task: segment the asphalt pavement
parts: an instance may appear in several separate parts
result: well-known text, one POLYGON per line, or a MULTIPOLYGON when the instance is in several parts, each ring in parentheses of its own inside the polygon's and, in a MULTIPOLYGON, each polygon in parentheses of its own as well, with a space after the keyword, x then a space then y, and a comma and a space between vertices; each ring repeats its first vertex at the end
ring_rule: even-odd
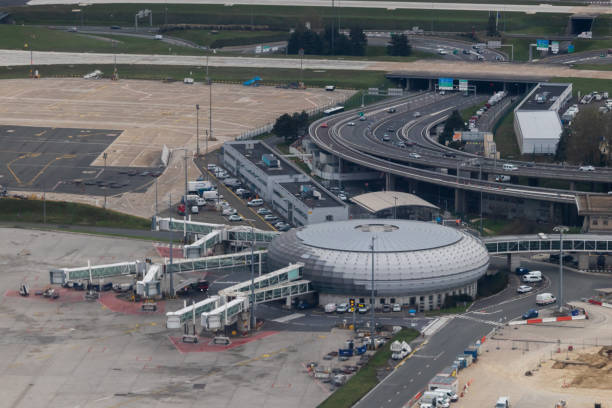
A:
MULTIPOLYGON (((457 355, 479 339, 491 332, 502 323, 518 318, 526 311, 535 307, 535 298, 538 291, 525 295, 512 294, 517 280, 513 279, 514 283, 510 289, 492 297, 476 301, 470 312, 455 317, 431 337, 427 338, 427 342, 416 353, 384 380, 354 407, 401 407, 426 387, 427 383, 439 372, 446 367, 451 365, 457 355)), ((565 301, 577 301, 593 295, 593 289, 610 287, 611 278, 607 276, 585 274, 566 268, 564 273, 565 301)), ((557 296, 559 282, 558 265, 540 262, 523 261, 522 265, 534 270, 541 270, 547 279, 541 286, 540 291, 548 291, 557 296)), ((545 307, 551 309, 558 305, 545 307)))

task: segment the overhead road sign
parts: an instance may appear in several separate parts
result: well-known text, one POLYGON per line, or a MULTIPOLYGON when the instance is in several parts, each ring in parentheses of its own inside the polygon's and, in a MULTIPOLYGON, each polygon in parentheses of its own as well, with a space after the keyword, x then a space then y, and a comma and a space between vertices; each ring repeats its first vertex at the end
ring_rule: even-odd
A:
POLYGON ((492 48, 497 49, 501 48, 501 41, 497 40, 487 41, 487 48, 492 48))
POLYGON ((453 78, 439 78, 438 83, 438 89, 441 90, 453 90, 453 78))
POLYGON ((547 40, 542 40, 538 39, 536 43, 537 47, 536 49, 539 51, 548 51, 549 47, 549 41, 547 40))
POLYGON ((459 82, 459 90, 462 91, 467 91, 468 89, 468 80, 462 79, 460 79, 459 82))

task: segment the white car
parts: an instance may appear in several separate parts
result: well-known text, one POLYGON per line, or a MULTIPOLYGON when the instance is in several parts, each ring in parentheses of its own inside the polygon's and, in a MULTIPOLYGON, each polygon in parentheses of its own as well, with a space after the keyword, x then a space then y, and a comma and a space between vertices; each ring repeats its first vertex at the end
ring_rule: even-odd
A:
POLYGON ((580 166, 579 169, 581 171, 595 171, 595 168, 592 166, 590 165, 586 165, 588 166, 580 166))
POLYGON ((346 201, 347 200, 347 196, 345 194, 339 193, 338 196, 339 199, 343 201, 346 201))
POLYGON ((393 304, 392 309, 393 312, 401 312, 401 305, 399 304, 393 304))
POLYGON ((229 208, 225 208, 222 212, 222 215, 227 216, 229 216, 237 214, 237 210, 231 207, 227 207, 229 208))
POLYGON ((216 172, 217 166, 215 164, 211 163, 210 162, 207 166, 207 169, 214 172, 215 170, 216 172))
POLYGON ((336 313, 342 314, 343 313, 347 312, 349 307, 347 303, 340 303, 336 308, 336 313))
POLYGON ((447 53, 447 51, 441 48, 437 50, 438 54, 441 55, 446 55, 447 53))
POLYGON ((416 112, 412 115, 416 118, 420 117, 421 115, 421 113, 417 111, 418 112, 416 112))
POLYGON ((526 293, 531 291, 534 289, 530 286, 524 285, 522 285, 518 287, 517 290, 518 293, 526 293))
POLYGON ((268 209, 264 207, 257 209, 257 214, 262 215, 267 215, 272 213, 271 210, 268 209))
POLYGON ((278 217, 272 214, 269 214, 264 216, 264 220, 269 221, 277 221, 278 219, 278 217))
POLYGON ((242 221, 242 217, 241 216, 236 214, 233 214, 228 217, 229 222, 230 221, 233 222, 237 222, 242 221))
POLYGON ((421 155, 415 152, 411 152, 409 155, 409 157, 413 158, 418 159, 422 157, 421 155))
POLYGON ((351 126, 355 126, 355 123, 354 122, 350 122, 346 125, 351 126))

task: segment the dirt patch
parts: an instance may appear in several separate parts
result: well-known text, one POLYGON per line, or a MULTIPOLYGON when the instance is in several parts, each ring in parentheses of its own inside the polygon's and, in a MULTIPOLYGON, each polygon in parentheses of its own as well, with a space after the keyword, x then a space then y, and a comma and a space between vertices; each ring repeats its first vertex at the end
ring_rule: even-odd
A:
POLYGON ((554 370, 563 370, 562 375, 572 379, 567 385, 572 387, 606 389, 612 389, 612 347, 608 346, 604 346, 591 352, 583 352, 571 357, 568 356, 566 360, 555 360, 551 367, 554 370))

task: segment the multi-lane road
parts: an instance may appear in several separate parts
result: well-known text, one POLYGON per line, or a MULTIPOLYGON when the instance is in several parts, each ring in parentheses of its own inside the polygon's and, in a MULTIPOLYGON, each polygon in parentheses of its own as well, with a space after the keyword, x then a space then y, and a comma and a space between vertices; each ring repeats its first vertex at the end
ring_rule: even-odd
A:
POLYGON ((612 178, 611 169, 598 168, 596 172, 580 172, 576 166, 559 166, 516 162, 518 170, 503 170, 501 161, 485 160, 457 151, 450 151, 428 139, 428 130, 432 125, 441 121, 454 109, 463 109, 483 100, 482 97, 464 97, 456 94, 442 97, 433 93, 422 93, 376 105, 366 111, 367 121, 359 121, 354 111, 319 120, 311 125, 310 136, 320 148, 346 160, 382 172, 439 185, 466 190, 489 192, 494 194, 566 203, 574 203, 575 193, 569 190, 551 189, 506 183, 499 183, 471 178, 470 173, 479 173, 478 161, 482 163, 483 173, 522 175, 535 178, 541 177, 561 179, 609 182, 612 178), (383 141, 380 134, 393 134, 393 140, 383 141), (394 107, 398 111, 393 114, 387 113, 387 107, 394 107), (441 169, 451 170, 460 174, 449 174, 441 169), (399 141, 404 141, 406 148, 398 147, 399 141), (421 116, 416 117, 417 110, 421 116))

